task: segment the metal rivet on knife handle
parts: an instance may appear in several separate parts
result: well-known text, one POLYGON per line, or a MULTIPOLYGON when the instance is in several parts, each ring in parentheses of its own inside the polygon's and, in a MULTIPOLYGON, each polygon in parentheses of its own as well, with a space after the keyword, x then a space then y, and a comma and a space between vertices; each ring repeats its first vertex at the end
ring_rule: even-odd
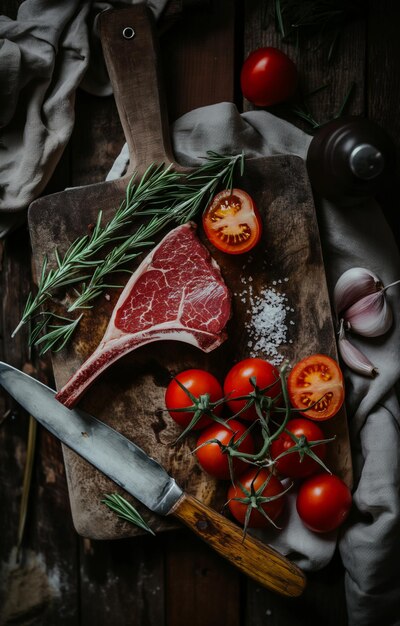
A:
POLYGON ((125 27, 123 30, 122 34, 125 39, 133 39, 135 35, 135 32, 133 28, 131 27, 125 27))

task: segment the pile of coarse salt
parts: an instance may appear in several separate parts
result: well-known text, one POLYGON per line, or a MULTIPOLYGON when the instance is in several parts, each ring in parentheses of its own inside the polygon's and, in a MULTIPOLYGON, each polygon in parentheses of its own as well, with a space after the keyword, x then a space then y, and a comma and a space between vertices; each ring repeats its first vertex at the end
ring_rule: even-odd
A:
MULTIPOLYGON (((250 356, 259 356, 267 359, 275 365, 281 364, 284 358, 279 351, 280 346, 287 343, 288 323, 293 326, 295 321, 287 319, 295 310, 289 306, 287 296, 279 290, 281 284, 288 282, 288 278, 281 279, 272 282, 272 286, 266 286, 256 295, 251 284, 252 280, 250 276, 248 279, 242 278, 241 282, 248 287, 239 294, 241 301, 249 304, 249 318, 245 325, 249 338, 248 345, 250 356)), ((289 343, 293 343, 290 338, 289 343)))

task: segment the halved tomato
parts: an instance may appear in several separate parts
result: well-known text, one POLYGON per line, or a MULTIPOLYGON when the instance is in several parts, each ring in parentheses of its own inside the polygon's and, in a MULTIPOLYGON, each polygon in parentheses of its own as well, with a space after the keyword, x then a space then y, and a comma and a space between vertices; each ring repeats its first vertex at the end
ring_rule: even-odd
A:
POLYGON ((344 399, 344 383, 342 373, 337 362, 327 355, 315 354, 298 362, 291 371, 288 378, 288 388, 290 400, 294 408, 298 409, 303 415, 313 420, 326 420, 334 416, 342 406, 344 399))
POLYGON ((262 229, 262 221, 258 210, 252 198, 244 191, 240 189, 222 190, 215 196, 203 213, 203 226, 207 237, 216 248, 224 252, 232 254, 241 254, 249 251, 260 241, 262 229))

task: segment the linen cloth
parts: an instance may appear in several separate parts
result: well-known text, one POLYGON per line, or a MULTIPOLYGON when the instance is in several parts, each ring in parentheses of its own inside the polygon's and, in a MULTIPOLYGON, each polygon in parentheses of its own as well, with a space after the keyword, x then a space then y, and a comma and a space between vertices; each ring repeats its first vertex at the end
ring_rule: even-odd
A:
MULTIPOLYGON (((44 188, 69 138, 73 127, 75 90, 80 83, 91 92, 103 95, 111 93, 107 77, 97 59, 92 72, 89 65, 90 50, 98 50, 98 43, 87 24, 98 10, 108 5, 75 0, 68 0, 51 3, 40 0, 26 0, 20 7, 17 21, 0 16, 0 71, 1 93, 0 120, 2 131, 0 150, 0 230, 5 234, 24 214, 26 207, 44 188)), ((379 375, 371 381, 345 369, 347 406, 350 423, 355 474, 354 508, 351 517, 339 536, 339 546, 346 572, 346 588, 350 626, 396 626, 400 624, 400 580, 398 562, 400 551, 400 517, 399 404, 395 390, 400 372, 399 288, 395 287, 386 293, 394 313, 393 328, 382 338, 354 341, 379 369, 379 375)), ((247 156, 293 154, 305 158, 310 137, 292 125, 262 111, 240 114, 232 103, 221 103, 190 112, 178 120, 172 127, 173 145, 177 161, 185 165, 198 165, 208 149, 231 152, 244 150, 247 156)), ((319 203, 318 211, 324 256, 331 290, 342 271, 354 266, 366 267, 377 273, 386 285, 400 277, 400 259, 391 233, 378 206, 371 200, 341 206, 324 201, 319 203)), ((274 545, 305 569, 319 569, 331 559, 337 540, 336 534, 316 535, 305 529, 298 520, 292 493, 287 523, 281 533, 271 533, 270 539, 274 545)), ((129 156, 125 147, 110 173, 109 179, 123 174, 129 156)), ((152 7, 157 16, 162 9, 166 0, 153 0, 152 7)))
MULTIPOLYGON (((0 238, 23 220, 27 207, 33 199, 39 196, 48 182, 70 138, 74 123, 74 108, 76 87, 81 83, 86 90, 96 95, 109 95, 112 91, 102 59, 100 42, 96 34, 95 19, 99 12, 111 7, 115 2, 93 2, 89 0, 59 0, 52 2, 45 0, 26 0, 20 6, 16 20, 0 15, 0 238)), ((148 0, 148 4, 156 18, 162 12, 167 0, 148 0)), ((126 0, 125 4, 136 4, 140 0, 126 0)))

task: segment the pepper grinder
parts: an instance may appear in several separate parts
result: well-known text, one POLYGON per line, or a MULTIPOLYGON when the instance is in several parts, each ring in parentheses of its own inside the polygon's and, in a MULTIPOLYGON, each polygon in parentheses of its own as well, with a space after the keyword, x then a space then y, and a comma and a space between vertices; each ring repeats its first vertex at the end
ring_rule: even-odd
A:
POLYGON ((360 117, 346 117, 329 122, 320 129, 311 141, 307 156, 307 167, 310 180, 315 191, 323 197, 335 200, 348 198, 373 196, 377 191, 387 176, 394 169, 395 149, 393 144, 386 132, 375 123, 360 117))

